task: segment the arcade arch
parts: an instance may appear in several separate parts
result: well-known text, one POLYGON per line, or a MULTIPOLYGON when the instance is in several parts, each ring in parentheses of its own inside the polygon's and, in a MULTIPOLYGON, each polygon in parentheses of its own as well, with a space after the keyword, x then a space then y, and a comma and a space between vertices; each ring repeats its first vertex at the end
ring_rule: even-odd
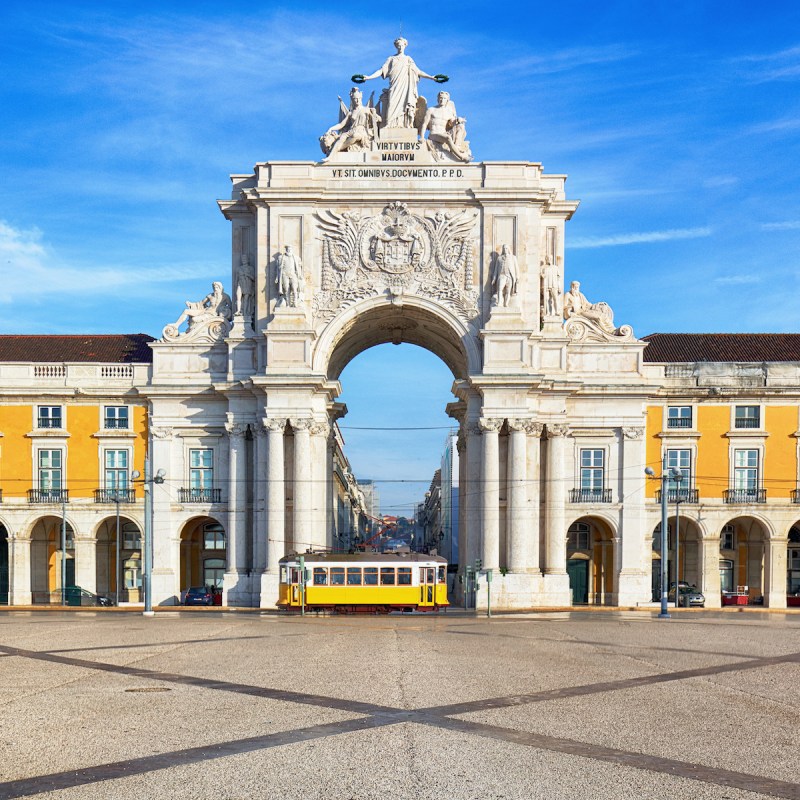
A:
POLYGON ((141 598, 142 578, 142 532, 138 524, 132 519, 122 516, 119 520, 119 551, 117 544, 117 517, 109 517, 101 521, 96 530, 95 557, 96 579, 96 594, 114 596, 120 602, 139 602, 141 598))
POLYGON ((75 539, 73 526, 67 520, 66 527, 66 548, 62 551, 62 517, 48 516, 38 519, 31 528, 31 548, 30 555, 32 600, 33 604, 61 603, 61 598, 57 594, 62 589, 61 576, 61 561, 66 558, 66 586, 75 585, 75 539))
POLYGON ((743 516, 730 519, 722 527, 720 533, 720 587, 723 595, 728 592, 739 592, 746 593, 750 602, 763 602, 767 589, 770 532, 765 522, 753 516, 743 516))
POLYGON ((208 516, 191 518, 182 527, 180 535, 180 582, 182 591, 191 587, 204 586, 221 591, 227 564, 227 536, 223 525, 215 518, 208 516))
POLYGON ((566 554, 572 604, 610 605, 615 603, 615 550, 614 531, 609 522, 599 517, 587 515, 579 518, 570 525, 567 532, 566 554))

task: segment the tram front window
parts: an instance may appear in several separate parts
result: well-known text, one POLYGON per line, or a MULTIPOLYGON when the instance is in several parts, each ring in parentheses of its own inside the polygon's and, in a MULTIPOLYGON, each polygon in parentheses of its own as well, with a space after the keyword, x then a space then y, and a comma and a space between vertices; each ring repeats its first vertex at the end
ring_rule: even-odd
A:
POLYGON ((443 565, 438 568, 438 582, 443 585, 446 581, 446 569, 443 565))

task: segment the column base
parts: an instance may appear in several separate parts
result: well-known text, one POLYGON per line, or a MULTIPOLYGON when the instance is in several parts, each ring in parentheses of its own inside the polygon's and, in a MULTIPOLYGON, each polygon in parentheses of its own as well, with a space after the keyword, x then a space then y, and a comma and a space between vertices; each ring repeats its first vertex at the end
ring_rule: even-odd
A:
POLYGON ((278 572, 265 572, 260 575, 260 589, 258 606, 261 608, 268 608, 273 609, 277 608, 277 601, 279 597, 279 576, 278 572))
POLYGON ((787 608, 787 598, 785 592, 776 591, 774 592, 766 592, 764 595, 764 606, 771 608, 783 609, 787 608))
POLYGON ((259 598, 258 593, 254 598, 253 583, 253 578, 249 573, 245 572, 232 571, 224 573, 223 584, 223 604, 227 606, 244 607, 250 607, 258 605, 259 598))
MULTIPOLYGON (((531 573, 507 573, 504 577, 499 571, 495 569, 491 586, 491 609, 499 611, 528 609, 541 605, 540 599, 542 591, 542 576, 539 572, 531 573)), ((485 575, 481 577, 476 599, 477 612, 487 611, 489 603, 489 597, 485 575)))
POLYGON ((641 572, 629 572, 621 571, 618 576, 618 590, 612 597, 612 602, 619 606, 630 606, 634 607, 650 601, 652 594, 651 577, 641 572))
POLYGON ((547 573, 542 576, 543 580, 542 591, 539 597, 538 606, 571 606, 571 595, 569 582, 569 578, 566 572, 562 573, 547 573))
MULTIPOLYGON (((176 577, 172 570, 154 569, 152 575, 151 589, 152 593, 152 602, 153 606, 167 606, 180 605, 181 599, 179 594, 176 594, 176 577)), ((182 588, 191 588, 187 586, 182 588)))

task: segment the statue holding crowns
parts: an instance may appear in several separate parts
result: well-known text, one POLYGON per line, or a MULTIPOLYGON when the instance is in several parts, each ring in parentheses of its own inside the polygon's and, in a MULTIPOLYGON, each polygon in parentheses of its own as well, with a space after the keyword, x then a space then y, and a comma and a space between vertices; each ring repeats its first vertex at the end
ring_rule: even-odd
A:
POLYGON ((377 137, 378 125, 381 119, 371 104, 366 107, 362 105, 362 92, 355 86, 350 93, 350 106, 348 110, 339 98, 342 112, 340 122, 328 130, 320 139, 320 144, 327 160, 342 150, 356 152, 369 149, 372 141, 377 137))

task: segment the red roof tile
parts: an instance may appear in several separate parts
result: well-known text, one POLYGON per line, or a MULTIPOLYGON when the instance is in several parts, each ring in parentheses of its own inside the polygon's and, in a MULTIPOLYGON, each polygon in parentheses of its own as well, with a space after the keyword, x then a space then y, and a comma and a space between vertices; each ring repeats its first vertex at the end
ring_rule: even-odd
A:
POLYGON ((0 362, 71 363, 75 362, 112 363, 152 363, 152 351, 147 344, 155 339, 147 334, 122 334, 113 335, 0 335, 0 362))
POLYGON ((642 338, 649 343, 644 352, 644 362, 664 363, 711 362, 743 362, 747 363, 800 361, 800 334, 701 334, 679 333, 656 333, 642 338))

